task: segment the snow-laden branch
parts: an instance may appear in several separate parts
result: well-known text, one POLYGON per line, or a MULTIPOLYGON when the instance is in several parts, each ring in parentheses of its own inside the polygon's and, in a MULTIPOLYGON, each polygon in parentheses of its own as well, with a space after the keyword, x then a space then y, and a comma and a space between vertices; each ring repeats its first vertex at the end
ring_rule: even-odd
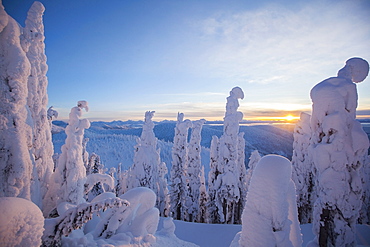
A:
POLYGON ((85 194, 86 194, 98 183, 104 184, 108 185, 110 189, 113 189, 114 187, 114 181, 113 177, 107 174, 104 174, 94 173, 87 176, 86 179, 85 186, 84 184, 85 194))
POLYGON ((86 222, 90 220, 95 212, 104 211, 108 208, 119 208, 121 211, 126 209, 129 205, 129 201, 118 198, 109 198, 105 200, 92 203, 84 203, 80 204, 73 208, 68 209, 65 213, 60 216, 56 218, 50 219, 45 219, 45 231, 42 238, 43 246, 61 246, 61 236, 68 236, 71 232, 71 231, 82 227, 86 222))

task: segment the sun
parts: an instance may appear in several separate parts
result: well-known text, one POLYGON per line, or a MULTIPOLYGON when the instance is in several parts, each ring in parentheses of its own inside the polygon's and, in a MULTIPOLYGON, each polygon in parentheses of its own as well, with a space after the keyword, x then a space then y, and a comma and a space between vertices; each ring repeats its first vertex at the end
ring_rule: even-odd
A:
POLYGON ((292 121, 298 119, 298 117, 295 117, 291 115, 288 115, 283 118, 288 121, 292 121))

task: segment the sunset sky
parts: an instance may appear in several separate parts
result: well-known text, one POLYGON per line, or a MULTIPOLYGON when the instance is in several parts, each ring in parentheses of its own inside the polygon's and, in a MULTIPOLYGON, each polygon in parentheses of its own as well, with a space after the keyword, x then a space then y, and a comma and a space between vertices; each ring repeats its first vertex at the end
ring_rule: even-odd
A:
MULTIPOLYGON (((350 0, 314 1, 298 0, 286 1, 212 0, 71 0, 41 0, 46 9, 44 16, 46 53, 48 60, 49 102, 59 113, 59 119, 66 119, 70 110, 78 100, 88 100, 90 111, 83 116, 92 120, 114 120, 143 119, 145 111, 156 110, 153 120, 176 119, 177 112, 183 112, 186 118, 194 119, 222 120, 229 91, 236 85, 244 90, 245 98, 241 100, 239 110, 243 112, 245 119, 280 118, 289 115, 298 116, 301 111, 311 112, 310 90, 317 83, 336 74, 348 58, 357 56, 370 61, 370 0, 350 0)), ((23 26, 29 9, 33 2, 28 0, 3 0, 4 9, 23 26)), ((370 117, 370 79, 358 84, 359 100, 358 117, 370 117)))

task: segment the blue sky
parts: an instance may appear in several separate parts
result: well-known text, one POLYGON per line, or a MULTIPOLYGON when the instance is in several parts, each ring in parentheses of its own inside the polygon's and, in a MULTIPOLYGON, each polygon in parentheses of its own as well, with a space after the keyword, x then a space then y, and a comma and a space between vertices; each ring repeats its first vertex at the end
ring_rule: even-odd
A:
MULTIPOLYGON (((245 98, 241 100, 239 109, 247 120, 259 117, 279 117, 291 114, 298 116, 301 111, 310 112, 311 106, 309 95, 310 89, 319 82, 336 74, 348 58, 358 56, 370 61, 370 0, 305 1, 193 0, 146 1, 142 0, 41 0, 46 9, 44 16, 46 53, 48 60, 49 104, 59 111, 60 119, 66 119, 71 108, 80 100, 88 100, 90 111, 83 116, 93 120, 99 119, 112 120, 143 119, 146 110, 156 110, 154 120, 176 119, 177 112, 183 112, 186 118, 195 119, 202 118, 223 120, 227 93, 235 86, 239 86, 244 90, 245 98)), ((4 9, 23 26, 29 9, 34 1, 22 0, 3 0, 4 9)), ((370 78, 358 85, 359 99, 358 116, 370 115, 370 78)))

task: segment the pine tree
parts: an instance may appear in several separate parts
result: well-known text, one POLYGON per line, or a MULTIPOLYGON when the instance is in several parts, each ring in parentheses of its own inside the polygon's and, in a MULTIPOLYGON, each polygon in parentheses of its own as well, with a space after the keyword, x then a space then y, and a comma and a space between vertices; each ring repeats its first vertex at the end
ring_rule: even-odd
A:
POLYGON ((294 139, 293 146, 293 150, 292 163, 293 169, 292 174, 292 178, 295 183, 297 194, 297 201, 300 224, 304 224, 311 223, 312 220, 313 206, 315 199, 315 193, 313 173, 313 167, 312 162, 308 154, 308 149, 310 142, 311 129, 310 126, 310 115, 305 113, 301 113, 300 120, 296 124, 293 135, 294 139))
POLYGON ((90 127, 90 122, 86 119, 79 119, 82 115, 82 109, 86 109, 88 112, 88 106, 86 101, 79 101, 77 105, 71 109, 69 116, 69 123, 65 130, 67 136, 65 144, 62 147, 62 152, 59 158, 56 170, 55 181, 58 185, 59 191, 59 198, 58 202, 68 202, 73 204, 77 204, 85 202, 84 195, 84 186, 86 178, 86 170, 84 164, 82 152, 83 152, 82 141, 83 143, 84 130, 90 127))
POLYGON ((209 222, 209 218, 207 206, 209 201, 208 193, 207 192, 205 183, 204 166, 201 166, 200 179, 199 198, 199 203, 198 201, 199 207, 197 222, 202 223, 207 223, 209 222))
POLYGON ((184 120, 184 113, 178 113, 177 122, 175 129, 174 143, 172 150, 172 161, 171 174, 170 194, 171 216, 175 219, 179 220, 183 220, 185 216, 185 212, 186 190, 186 173, 188 161, 188 146, 187 148, 188 131, 192 124, 190 120, 184 120))
POLYGON ((169 212, 164 212, 168 210, 168 205, 165 204, 169 201, 168 197, 169 197, 166 186, 167 182, 165 179, 165 174, 159 174, 164 172, 160 158, 160 151, 157 147, 157 139, 154 134, 154 125, 152 118, 155 112, 153 111, 146 111, 141 137, 137 139, 137 144, 135 147, 134 163, 129 172, 128 189, 139 187, 146 187, 152 189, 158 197, 157 206, 160 210, 161 215, 163 216, 169 212), (161 166, 161 172, 159 170, 161 166))
POLYGON ((201 138, 201 131, 205 120, 204 119, 200 120, 194 121, 192 123, 190 140, 188 144, 188 164, 186 172, 186 178, 187 184, 185 194, 186 192, 186 198, 185 205, 186 209, 185 214, 185 221, 189 221, 192 222, 197 221, 198 217, 199 207, 199 201, 200 193, 199 189, 201 185, 201 144, 200 146, 201 138))
POLYGON ((246 188, 240 187, 242 180, 244 184, 245 174, 241 168, 244 164, 239 164, 240 161, 245 159, 238 158, 238 155, 243 147, 237 147, 244 142, 239 141, 239 122, 243 119, 243 114, 237 111, 239 104, 238 99, 244 99, 244 93, 240 87, 234 87, 230 92, 230 96, 227 97, 226 110, 224 121, 224 128, 223 135, 220 137, 219 142, 218 166, 221 173, 218 175, 214 184, 216 192, 215 195, 215 202, 220 219, 221 222, 231 224, 240 222, 242 209, 242 201, 241 197, 242 191, 246 188))
POLYGON ((218 164, 219 144, 219 140, 217 136, 212 136, 212 138, 210 150, 210 170, 208 176, 208 195, 209 201, 208 199, 207 205, 208 223, 220 223, 220 219, 216 205, 216 196, 217 184, 216 186, 217 179, 219 174, 221 174, 221 170, 218 164))
POLYGON ((47 115, 47 106, 48 100, 47 89, 48 81, 46 75, 48 67, 46 63, 44 36, 43 14, 45 9, 42 3, 35 1, 28 12, 22 37, 22 46, 31 65, 31 72, 27 81, 28 91, 27 104, 30 111, 33 124, 32 125, 33 133, 31 154, 33 154, 34 169, 31 181, 31 195, 32 201, 42 209, 43 207, 43 201, 48 200, 45 196, 49 186, 50 177, 53 171, 54 165, 52 158, 54 152, 51 135, 51 130, 47 115))

